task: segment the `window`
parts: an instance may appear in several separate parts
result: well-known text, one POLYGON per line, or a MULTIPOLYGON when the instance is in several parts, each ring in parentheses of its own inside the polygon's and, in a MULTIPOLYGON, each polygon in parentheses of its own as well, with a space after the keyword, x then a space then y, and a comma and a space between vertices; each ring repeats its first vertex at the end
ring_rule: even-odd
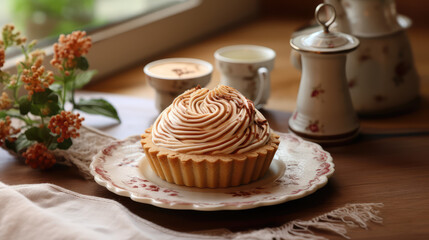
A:
MULTIPOLYGON (((4 23, 9 19, 13 19, 13 8, 23 8, 27 11, 28 6, 18 5, 27 2, 58 4, 57 3, 71 4, 73 8, 79 9, 82 25, 62 24, 71 28, 55 29, 45 34, 47 37, 40 43, 47 45, 44 49, 48 56, 46 60, 50 59, 49 55, 53 53, 49 44, 55 41, 59 32, 69 32, 75 29, 85 29, 93 38, 93 46, 88 57, 91 67, 98 70, 97 78, 100 78, 127 66, 134 65, 143 60, 157 55, 216 31, 225 27, 255 16, 258 9, 258 0, 162 0, 129 0, 125 1, 119 0, 14 0, 9 2, 7 8, 0 8, 0 23, 4 23), (76 4, 82 4, 86 8, 76 8, 76 4)), ((31 29, 30 25, 42 22, 49 22, 48 14, 37 11, 30 14, 35 22, 22 24, 25 28, 31 29)), ((16 56, 7 60, 3 70, 13 69, 15 63, 20 56, 16 56)), ((72 10, 63 10, 69 19, 73 17, 72 10)), ((62 8, 56 5, 57 10, 62 8)), ((50 65, 46 61, 46 66, 50 65)))
POLYGON ((0 8, 0 26, 13 22, 16 27, 29 39, 37 39, 42 40, 38 47, 46 46, 55 42, 59 34, 64 33, 69 33, 75 30, 83 29, 89 32, 93 32, 141 16, 182 3, 187 0, 126 0, 126 5, 123 1, 117 0, 14 0, 4 2, 4 7, 0 8))

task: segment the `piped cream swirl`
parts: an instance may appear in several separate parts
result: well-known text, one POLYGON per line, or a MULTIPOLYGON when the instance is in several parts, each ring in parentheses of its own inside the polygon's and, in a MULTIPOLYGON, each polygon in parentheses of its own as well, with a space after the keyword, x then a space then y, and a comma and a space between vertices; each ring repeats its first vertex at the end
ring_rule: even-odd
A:
POLYGON ((270 140, 270 129, 267 121, 261 113, 256 109, 251 101, 247 99, 235 89, 227 86, 221 85, 212 90, 197 87, 189 90, 176 98, 171 105, 162 112, 155 122, 152 128, 152 138, 155 145, 176 151, 181 153, 194 154, 226 154, 243 153, 265 145, 270 140))

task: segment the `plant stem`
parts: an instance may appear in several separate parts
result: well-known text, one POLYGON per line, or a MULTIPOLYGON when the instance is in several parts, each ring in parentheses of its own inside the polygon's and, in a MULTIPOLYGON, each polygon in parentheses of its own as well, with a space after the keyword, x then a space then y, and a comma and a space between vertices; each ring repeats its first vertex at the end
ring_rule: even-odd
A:
POLYGON ((22 71, 18 71, 17 77, 16 79, 16 83, 13 90, 13 96, 16 104, 17 102, 18 104, 18 91, 20 87, 20 80, 22 71))
POLYGON ((50 136, 46 142, 46 147, 49 148, 49 147, 52 143, 54 139, 54 136, 50 135, 50 136))
POLYGON ((75 81, 76 83, 75 79, 76 80, 74 76, 74 71, 73 69, 71 73, 72 79, 72 87, 71 91, 72 95, 71 101, 72 105, 72 110, 70 111, 74 111, 75 107, 75 81))
POLYGON ((63 85, 63 89, 62 104, 62 109, 63 111, 65 106, 66 92, 66 81, 64 78, 63 85))
POLYGON ((2 37, 4 44, 4 51, 6 51, 9 46, 8 37, 7 37, 5 32, 2 33, 2 37))
POLYGON ((15 104, 19 104, 17 99, 18 97, 18 87, 14 87, 13 92, 13 96, 15 104))
POLYGON ((14 117, 23 121, 27 124, 25 125, 31 125, 33 122, 28 116, 24 117, 26 116, 22 117, 24 116, 14 116, 14 117))
POLYGON ((62 88, 63 86, 62 93, 62 97, 61 102, 62 106, 62 110, 64 110, 66 101, 66 95, 67 91, 66 87, 68 78, 65 74, 63 70, 62 72, 63 79, 62 84, 62 88))
POLYGON ((41 117, 41 123, 44 127, 45 124, 44 123, 44 117, 41 117))
POLYGON ((25 57, 25 61, 27 61, 29 57, 28 54, 28 52, 24 45, 21 45, 21 50, 25 57))

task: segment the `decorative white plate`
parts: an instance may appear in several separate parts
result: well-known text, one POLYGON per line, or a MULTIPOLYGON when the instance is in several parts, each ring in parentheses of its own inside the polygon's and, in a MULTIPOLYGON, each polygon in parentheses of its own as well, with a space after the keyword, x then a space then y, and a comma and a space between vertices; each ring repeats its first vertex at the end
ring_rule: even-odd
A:
POLYGON ((214 189, 203 189, 192 187, 179 186, 162 180, 151 170, 141 146, 139 136, 130 137, 124 140, 113 142, 94 156, 90 168, 96 182, 116 194, 129 197, 135 201, 145 203, 164 208, 175 209, 188 209, 205 211, 224 210, 239 210, 277 204, 304 197, 314 192, 325 185, 334 171, 334 166, 331 155, 315 143, 306 141, 295 135, 286 133, 279 133, 281 142, 279 148, 267 173, 263 178, 255 182, 237 187, 214 189))

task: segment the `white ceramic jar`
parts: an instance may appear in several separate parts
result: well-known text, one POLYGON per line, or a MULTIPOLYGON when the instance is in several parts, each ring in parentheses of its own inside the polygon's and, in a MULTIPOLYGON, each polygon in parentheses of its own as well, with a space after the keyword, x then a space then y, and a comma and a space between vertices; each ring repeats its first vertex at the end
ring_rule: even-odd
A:
POLYGON ((335 12, 332 6, 328 4, 320 4, 316 9, 316 20, 323 26, 324 30, 307 35, 301 35, 291 39, 290 43, 293 49, 301 53, 302 69, 301 81, 298 94, 296 109, 289 121, 289 127, 291 131, 309 140, 320 143, 339 143, 351 140, 358 135, 359 129, 359 122, 353 106, 348 88, 345 69, 347 54, 356 49, 359 45, 359 40, 351 35, 329 32, 328 28, 335 18, 335 12), (330 9, 333 15, 328 21, 324 22, 320 20, 320 13, 325 8, 330 9))
POLYGON ((415 67, 411 48, 406 31, 411 25, 411 20, 405 16, 397 14, 395 0, 325 0, 325 2, 333 4, 337 12, 342 12, 341 17, 336 20, 336 29, 349 33, 357 37, 361 44, 359 48, 348 56, 348 60, 346 70, 352 99, 355 110, 361 115, 371 116, 378 115, 386 115, 410 109, 418 103, 419 89, 419 77, 415 67))
POLYGON ((384 115, 403 111, 415 105, 418 100, 419 90, 419 77, 415 67, 411 48, 405 31, 401 31, 389 35, 372 38, 359 38, 361 44, 358 50, 350 54, 348 58, 347 69, 347 76, 349 88, 355 110, 361 115, 373 116, 376 115, 384 115))

